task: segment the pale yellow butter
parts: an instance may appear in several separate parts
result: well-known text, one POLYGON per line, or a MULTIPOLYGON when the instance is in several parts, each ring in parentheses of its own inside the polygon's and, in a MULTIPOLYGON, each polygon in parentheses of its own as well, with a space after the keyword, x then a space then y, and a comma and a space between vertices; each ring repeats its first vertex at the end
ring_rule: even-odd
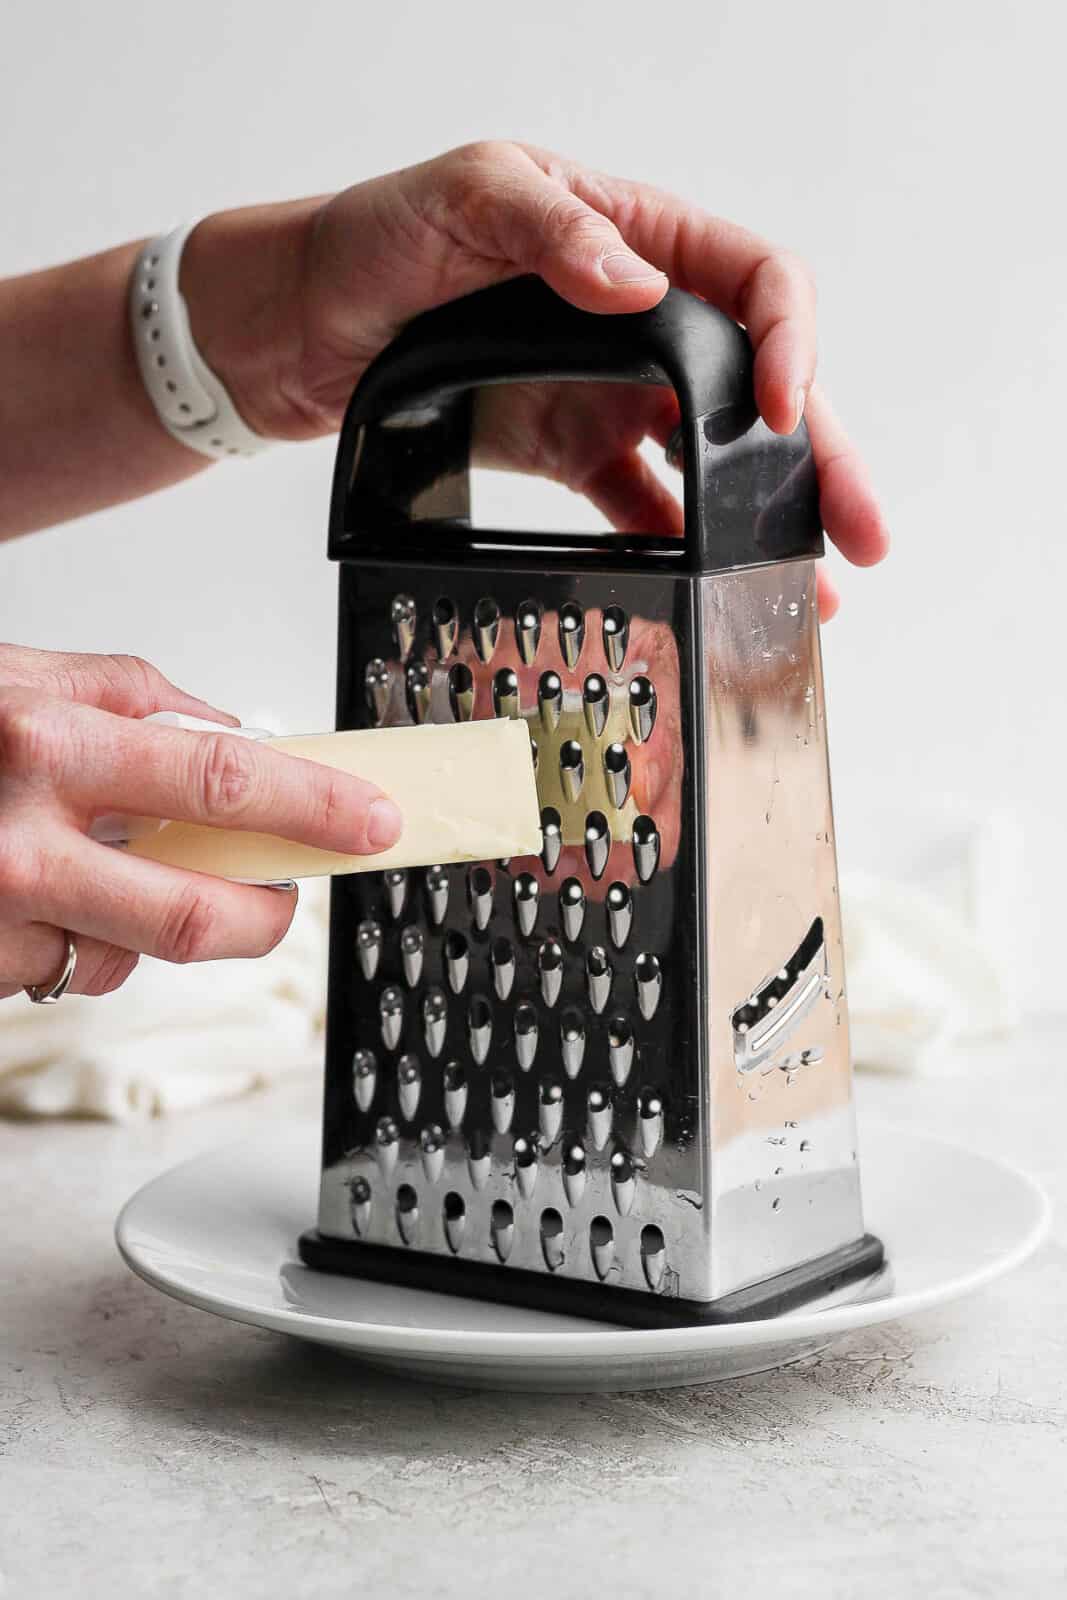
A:
POLYGON ((245 881, 266 881, 536 854, 541 850, 540 815, 528 727, 523 720, 490 719, 450 725, 439 724, 276 738, 263 742, 292 756, 313 760, 375 783, 398 804, 404 819, 403 835, 392 848, 372 856, 342 855, 259 833, 214 828, 185 822, 167 822, 130 840, 129 853, 168 864, 245 881))

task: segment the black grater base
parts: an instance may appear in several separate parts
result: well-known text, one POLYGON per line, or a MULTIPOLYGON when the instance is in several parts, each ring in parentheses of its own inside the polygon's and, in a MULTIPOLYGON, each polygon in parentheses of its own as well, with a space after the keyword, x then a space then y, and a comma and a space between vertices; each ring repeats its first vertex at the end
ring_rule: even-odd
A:
POLYGON ((699 1325, 708 1326, 769 1319, 797 1309, 878 1273, 886 1263, 882 1242, 871 1234, 766 1280, 707 1302, 647 1295, 642 1292, 572 1280, 547 1280, 542 1274, 516 1269, 503 1270, 493 1263, 415 1255, 405 1250, 324 1236, 314 1229, 301 1234, 298 1251, 303 1262, 313 1269, 530 1308, 638 1328, 662 1328, 699 1325))

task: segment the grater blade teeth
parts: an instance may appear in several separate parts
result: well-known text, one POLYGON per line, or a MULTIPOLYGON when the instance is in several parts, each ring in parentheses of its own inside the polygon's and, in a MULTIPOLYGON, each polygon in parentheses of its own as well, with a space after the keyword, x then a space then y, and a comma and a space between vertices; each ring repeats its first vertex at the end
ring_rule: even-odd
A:
POLYGON ((547 1079, 541 1082, 539 1090, 538 1121, 543 1147, 550 1147, 558 1139, 562 1125, 564 1106, 564 1093, 562 1085, 554 1079, 547 1079))
POLYGON ((602 1014, 609 1001, 614 973, 606 950, 600 946, 592 946, 588 952, 586 959, 587 988, 590 1005, 597 1015, 602 1014))
POLYGON ((617 1150, 611 1157, 610 1166, 612 1195, 617 1210, 622 1217, 628 1215, 632 1208, 636 1189, 635 1168, 632 1158, 626 1150, 617 1150))
POLYGON ((562 849, 562 828, 560 814, 554 807, 544 807, 541 812, 542 844, 541 858, 546 874, 553 873, 558 863, 562 849))
POLYGON ((521 603, 516 611, 515 624, 516 643, 523 664, 529 667, 533 664, 539 647, 542 627, 543 609, 541 603, 535 600, 526 600, 521 603))
POLYGON ((554 1208, 548 1208, 542 1212, 540 1222, 540 1236, 543 1259, 549 1271, 555 1272, 563 1265, 565 1257, 564 1226, 560 1213, 554 1208))
POLYGON ((458 636, 458 612, 455 604, 448 596, 441 596, 435 602, 432 613, 434 640, 439 660, 443 663, 455 652, 458 636))
POLYGON ((396 1165, 399 1149, 399 1131, 395 1122, 391 1117, 385 1116, 379 1119, 375 1129, 375 1154, 382 1176, 388 1181, 396 1165))
POLYGON ((438 1124, 430 1124, 421 1131, 419 1138, 420 1159, 425 1176, 430 1183, 435 1184, 439 1181, 444 1168, 445 1154, 445 1134, 438 1124))
POLYGON ((478 1066, 484 1064, 489 1054, 492 1036, 492 1024, 491 1009, 485 996, 477 995, 472 998, 468 1010, 468 1041, 472 1056, 478 1066))
POLYGON ((417 1193, 411 1184, 401 1184, 396 1192, 395 1215, 398 1230, 403 1244, 410 1246, 414 1245, 418 1236, 419 1210, 417 1193))
POLYGON ((394 1050, 399 1042, 403 1026, 404 1012, 404 998, 400 989, 394 986, 388 986, 382 993, 379 1004, 380 1021, 382 1040, 388 1050, 394 1050))
POLYGON ((659 1227, 653 1224, 648 1224, 642 1229, 640 1237, 640 1250, 644 1274, 650 1289, 655 1292, 661 1288, 666 1274, 666 1256, 664 1235, 659 1227))
POLYGON ((642 1155, 647 1160, 654 1155, 662 1140, 663 1130, 663 1107, 661 1098, 655 1090, 646 1088, 641 1091, 638 1098, 638 1129, 642 1155))
POLYGON ((491 870, 483 865, 475 865, 468 870, 467 881, 467 895, 468 903, 477 931, 485 931, 491 918, 493 907, 494 879, 491 870))
POLYGON ((413 924, 403 930, 400 941, 402 964, 405 981, 410 989, 417 987, 422 973, 424 957, 424 936, 420 928, 413 924))
POLYGON ((642 1016, 646 1021, 652 1019, 658 1007, 663 987, 663 978, 660 962, 654 954, 642 953, 637 956, 634 972, 637 1001, 642 1016))
POLYGON ((491 962, 494 990, 500 1001, 507 1001, 514 983, 516 968, 515 956, 511 944, 506 938, 501 937, 494 940, 491 950, 491 962))
POLYGON ((448 671, 448 696, 451 713, 454 721, 463 722, 471 720, 474 712, 476 689, 474 677, 466 663, 457 662, 448 671))
POLYGON ((372 1051, 360 1049, 353 1054, 353 1093, 358 1109, 364 1113, 369 1110, 374 1098, 377 1079, 377 1060, 372 1051))
POLYGON ((522 873, 515 878, 513 891, 515 906, 515 913, 520 931, 524 937, 529 937, 533 932, 537 919, 539 903, 539 884, 531 873, 522 873))
POLYGON ((401 662, 406 660, 414 644, 417 614, 415 601, 411 596, 400 594, 393 599, 391 607, 391 620, 394 640, 401 662))
POLYGON ((629 622, 625 611, 619 605, 612 605, 604 609, 602 623, 602 637, 605 656, 613 673, 621 671, 625 660, 628 645, 629 629, 629 622))
POLYGON ((528 1002, 521 1002, 516 1008, 513 1021, 516 1055, 520 1069, 525 1072, 531 1068, 537 1052, 539 1036, 539 1023, 536 1009, 528 1002))
POLYGON ((585 826, 585 854, 590 873, 595 880, 599 880, 606 868, 611 842, 609 826, 603 812, 595 810, 587 814, 585 826))
POLYGON ((494 713, 497 717, 518 719, 520 714, 520 696, 518 675, 512 667, 502 667, 493 675, 492 694, 494 713))
POLYGON ((540 722, 547 733, 554 733, 559 724, 563 705, 563 690, 561 678, 555 671, 544 671, 539 678, 537 694, 540 722))
POLYGON ((606 784, 612 805, 620 810, 624 807, 629 797, 632 775, 630 759, 625 745, 620 742, 613 742, 606 747, 603 754, 603 767, 606 784))
POLYGON ((485 1185, 489 1177, 491 1162, 491 1153, 487 1138, 480 1130, 476 1129, 472 1133, 468 1142, 467 1164, 470 1181, 474 1190, 481 1190, 485 1185))
POLYGON ((537 1140, 519 1136, 514 1140, 513 1151, 516 1184, 522 1197, 527 1200, 532 1197, 537 1182, 539 1149, 537 1140))
POLYGON ((406 1054, 400 1057, 397 1066, 397 1084, 398 1102, 401 1115, 405 1121, 413 1120, 417 1111, 422 1089, 422 1076, 419 1061, 413 1054, 406 1054))
POLYGON ((648 883, 656 872, 659 862, 661 845, 660 834, 653 819, 646 815, 640 815, 634 821, 632 831, 632 846, 635 869, 641 883, 648 883))
POLYGON ((656 720, 657 702, 655 687, 647 677, 639 675, 632 680, 629 687, 629 717, 632 734, 636 742, 643 743, 650 737, 656 720))
POLYGON ((445 1195, 443 1205, 443 1224, 446 1241, 452 1253, 457 1254, 461 1247, 466 1221, 466 1206, 462 1197, 453 1190, 445 1195))
POLYGON ((424 879, 428 911, 432 924, 437 927, 441 926, 446 916, 449 896, 449 879, 446 871, 442 865, 434 865, 427 869, 424 879))
POLYGON ((389 869, 383 875, 383 883, 390 915, 395 920, 399 919, 403 911, 407 891, 408 875, 406 869, 389 869))
POLYGON ((585 633, 585 622, 583 610, 576 602, 566 602, 559 609, 558 633, 561 653, 567 666, 572 670, 577 666, 583 648, 585 633))
POLYGON ((556 940, 547 940, 541 946, 538 953, 538 967, 542 997, 547 1007, 552 1008, 558 999, 563 982, 563 949, 556 940))
POLYGON ((630 890, 624 883, 616 881, 610 885, 606 899, 609 932, 612 942, 616 949, 621 949, 626 943, 629 937, 633 921, 633 898, 630 890))
POLYGON ((490 1232, 493 1248, 499 1260, 503 1263, 511 1252, 514 1236, 514 1217, 511 1205, 503 1200, 497 1200, 492 1204, 490 1222, 490 1232))
POLYGON ((351 1181, 349 1186, 350 1198, 350 1212, 353 1229, 357 1237, 364 1236, 369 1230, 373 1199, 371 1186, 365 1177, 361 1176, 351 1181))
POLYGON ((389 671, 384 661, 380 658, 375 658, 366 665, 364 677, 365 697, 368 711, 374 725, 380 725, 385 719, 388 711, 390 695, 390 680, 389 671))
POLYGON ((602 1216, 593 1217, 590 1227, 590 1249, 596 1275, 601 1282, 605 1280, 615 1264, 615 1245, 612 1225, 608 1219, 602 1216))
POLYGON ((560 1020, 561 1053, 565 1071, 568 1077, 573 1080, 581 1069, 586 1045, 586 1031, 582 1014, 576 1007, 571 1007, 562 1012, 560 1020))
POLYGON ((559 769, 561 785, 566 798, 571 804, 576 803, 580 796, 584 782, 585 772, 584 754, 581 744, 575 740, 567 740, 561 746, 559 752, 559 769))
POLYGON ((443 1049, 447 1027, 447 1000, 443 990, 435 985, 427 991, 422 1003, 422 1015, 424 1035, 427 1050, 432 1059, 436 1060, 443 1049))
POLYGON ((357 958, 363 977, 369 981, 373 979, 377 971, 382 945, 382 930, 380 924, 373 920, 364 920, 359 923, 356 936, 357 958))
POLYGON ((508 1133, 515 1111, 515 1084, 509 1072, 494 1072, 490 1088, 490 1112, 494 1127, 498 1133, 508 1133))
POLYGON ((496 601, 490 597, 483 597, 475 604, 473 620, 473 639, 476 652, 483 664, 490 662, 496 648, 499 634, 501 616, 500 609, 496 601))
POLYGON ((572 1207, 577 1206, 580 1202, 585 1190, 587 1173, 587 1159, 584 1147, 580 1139, 572 1139, 567 1141, 561 1165, 564 1192, 568 1202, 572 1207))
POLYGON ((575 877, 569 877, 561 884, 558 896, 561 922, 564 935, 570 943, 576 942, 580 936, 584 922, 586 910, 586 897, 580 881, 575 877))
POLYGON ((469 973, 469 947, 466 937, 458 930, 452 929, 446 934, 443 947, 445 971, 448 984, 453 994, 459 995, 466 985, 469 973))
POLYGON ((590 1088, 587 1098, 588 1124, 590 1139, 596 1152, 602 1151, 606 1146, 611 1136, 613 1117, 613 1107, 609 1089, 602 1085, 595 1085, 590 1088))
POLYGON ((446 1065, 443 1075, 444 1104, 446 1117, 450 1127, 455 1130, 462 1125, 466 1111, 468 1095, 468 1087, 466 1071, 460 1062, 453 1060, 446 1065))
POLYGON ((411 662, 406 668, 405 677, 406 700, 409 714, 413 723, 420 726, 429 720, 431 707, 431 678, 429 669, 424 661, 411 662))
POLYGON ((600 674, 591 674, 586 678, 583 688, 583 714, 586 726, 593 739, 599 739, 606 727, 610 705, 607 683, 600 674))
POLYGON ((631 1070, 635 1052, 635 1040, 632 1026, 626 1017, 620 1015, 612 1018, 608 1025, 609 1061, 613 1079, 616 1085, 621 1088, 625 1086, 631 1070))

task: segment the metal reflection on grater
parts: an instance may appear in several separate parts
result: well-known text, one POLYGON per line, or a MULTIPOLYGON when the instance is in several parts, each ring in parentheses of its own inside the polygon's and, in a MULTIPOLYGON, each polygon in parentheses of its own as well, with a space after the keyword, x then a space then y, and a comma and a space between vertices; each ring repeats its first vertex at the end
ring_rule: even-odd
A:
POLYGON ((631 783, 631 765, 628 751, 622 742, 613 742, 606 747, 603 754, 603 767, 607 789, 612 805, 617 809, 623 809, 629 796, 631 783))
POLYGON ((357 928, 356 945, 358 963, 363 976, 368 981, 374 978, 379 964, 382 942, 382 929, 378 922, 369 919, 360 922, 357 928))
POLYGON ((490 597, 482 597, 475 605, 473 619, 473 640, 476 653, 483 663, 488 663, 494 654, 498 640, 501 616, 500 609, 496 601, 490 597))
POLYGON ((384 721, 387 714, 390 695, 390 677, 388 668, 382 659, 376 658, 367 663, 364 676, 365 697, 368 711, 374 724, 379 725, 384 721))
POLYGON ((419 1137, 419 1146, 421 1163, 427 1180, 433 1183, 438 1182, 444 1169, 445 1151, 445 1135, 439 1124, 431 1124, 421 1130, 419 1137))
POLYGON ((586 1043, 586 1032, 583 1014, 575 1007, 567 1007, 560 1016, 560 1036, 562 1061, 568 1077, 572 1079, 576 1077, 582 1066, 586 1043))
POLYGON ((394 920, 398 920, 403 911, 406 896, 408 876, 406 870, 393 868, 383 872, 383 885, 390 914, 394 920))
POLYGON ((642 1016, 647 1020, 651 1020, 657 1009, 662 992, 663 980, 660 962, 654 954, 642 953, 636 957, 634 973, 637 1002, 642 1016))
POLYGON ((629 687, 629 716, 632 735, 636 742, 643 743, 650 737, 656 720, 657 702, 655 687, 647 677, 640 675, 632 680, 629 687))
POLYGON ((357 1237, 365 1235, 369 1229, 372 1206, 372 1192, 370 1184, 365 1177, 361 1176, 351 1181, 349 1186, 350 1204, 350 1212, 353 1229, 357 1237))
POLYGON ((461 722, 471 720, 474 710, 476 689, 472 671, 466 663, 457 662, 448 671, 448 696, 451 713, 454 721, 461 722))
POLYGON ((519 605, 516 612, 515 625, 516 644, 522 661, 527 667, 533 664, 539 647, 543 615, 543 607, 538 600, 526 600, 519 605))
POLYGON ((442 988, 433 985, 427 992, 422 1001, 422 1015, 424 1036, 427 1050, 432 1059, 437 1059, 443 1049, 447 1027, 447 999, 442 988))
POLYGON ((476 929, 480 932, 485 931, 492 916, 494 885, 493 874, 489 868, 480 864, 469 867, 467 877, 467 896, 468 904, 476 929))
POLYGON ((495 1131, 500 1134, 506 1134, 510 1128, 515 1108, 515 1085, 510 1073, 499 1071, 492 1076, 490 1088, 490 1114, 495 1131))
POLYGON ((412 721, 417 725, 423 725, 430 718, 431 698, 431 678, 429 669, 423 660, 408 664, 405 674, 405 687, 407 708, 412 721))
POLYGON ((630 890, 623 882, 615 881, 609 887, 606 898, 607 916, 610 938, 616 949, 622 949, 628 938, 633 924, 633 898, 630 890))
POLYGON ((588 1124, 590 1139, 596 1152, 602 1151, 606 1146, 611 1136, 613 1117, 613 1109, 610 1091, 605 1085, 593 1085, 588 1092, 587 1101, 588 1124))
POLYGON ((539 1090, 538 1117, 540 1133, 544 1146, 549 1147, 558 1139, 562 1124, 564 1104, 564 1095, 563 1086, 552 1078, 542 1081, 539 1090))
POLYGON ((448 930, 443 943, 443 952, 445 973, 448 984, 453 993, 457 995, 461 993, 466 984, 469 972, 469 946, 466 938, 459 930, 448 930))
POLYGON ((494 674, 492 686, 492 695, 494 714, 498 717, 518 719, 520 712, 519 683, 517 674, 512 667, 502 667, 494 674))
POLYGON ((559 608, 558 633, 561 653, 567 666, 572 670, 576 667, 583 648, 585 632, 585 620, 582 608, 574 602, 566 602, 559 608))
POLYGON ((401 1056, 397 1064, 397 1093, 399 1109, 404 1120, 409 1122, 415 1117, 421 1096, 422 1082, 421 1068, 417 1057, 411 1053, 401 1056))
POLYGON ((432 620, 435 645, 440 662, 444 662, 455 650, 458 636, 458 613, 454 601, 443 595, 437 599, 432 609, 432 620))
POLYGON ((368 1111, 373 1101, 377 1079, 377 1059, 371 1050, 359 1049, 353 1055, 353 1094, 358 1109, 364 1113, 368 1111))
POLYGON ((663 1132, 663 1103, 657 1091, 646 1087, 640 1091, 638 1098, 638 1131, 642 1154, 645 1159, 650 1159, 661 1143, 663 1132))
POLYGON ((532 1197, 537 1182, 539 1149, 537 1140, 520 1135, 514 1140, 513 1151, 516 1184, 523 1198, 528 1199, 532 1197))
POLYGON ((561 784, 565 798, 573 804, 579 799, 584 782, 585 769, 583 748, 579 742, 572 739, 564 742, 559 749, 559 770, 561 784))
POLYGON ((606 950, 601 946, 592 946, 586 955, 587 990, 590 1004, 596 1015, 603 1013, 610 997, 613 977, 613 970, 606 950))
POLYGON ((573 944, 580 936, 585 918, 586 906, 586 897, 580 881, 574 877, 569 877, 561 884, 558 897, 561 923, 564 935, 573 944))
POLYGON ((547 732, 552 733, 557 729, 561 718, 563 703, 563 691, 561 679, 556 671, 545 671, 540 676, 537 689, 538 711, 542 725, 547 732))
POLYGON ((603 811, 595 810, 587 815, 585 826, 585 856, 592 877, 597 881, 602 876, 607 864, 611 844, 609 827, 603 811))
POLYGON ((542 845, 541 858, 546 873, 551 874, 557 866, 562 849, 562 831, 560 814, 554 807, 544 807, 541 812, 542 845))
POLYGON ((513 1020, 516 1056, 520 1069, 526 1071, 530 1070, 536 1055, 539 1037, 539 1022, 535 1007, 528 1002, 523 1001, 516 1007, 513 1020))
POLYGON ((400 942, 402 964, 405 981, 409 988, 415 988, 418 984, 422 973, 424 956, 424 936, 421 929, 414 925, 410 925, 402 931, 400 942))
POLYGON ((447 910, 449 894, 449 880, 447 872, 442 865, 434 865, 427 869, 424 879, 428 913, 433 926, 439 926, 443 923, 447 910))
POLYGON ((384 1115, 375 1126, 375 1155, 382 1175, 387 1181, 395 1169, 399 1148, 399 1130, 394 1119, 384 1115))
POLYGON ((391 621, 394 641, 401 661, 406 660, 414 643, 416 628, 416 603, 410 595, 397 595, 393 600, 391 606, 391 621))
POLYGON ((401 990, 394 986, 389 986, 382 991, 379 1003, 379 1010, 382 1040, 388 1050, 395 1049, 399 1042, 403 1026, 404 1010, 404 998, 401 990))
POLYGON ((522 873, 515 878, 513 890, 516 918, 520 932, 525 937, 529 937, 533 932, 537 919, 540 889, 537 880, 529 873, 522 873))
POLYGON ((586 726, 593 739, 599 739, 607 723, 610 704, 607 683, 600 674, 591 674, 586 678, 583 688, 583 714, 586 726))
POLYGON ((626 614, 620 605, 612 605, 605 608, 602 620, 602 637, 605 656, 612 671, 619 672, 623 666, 628 646, 629 624, 626 614))

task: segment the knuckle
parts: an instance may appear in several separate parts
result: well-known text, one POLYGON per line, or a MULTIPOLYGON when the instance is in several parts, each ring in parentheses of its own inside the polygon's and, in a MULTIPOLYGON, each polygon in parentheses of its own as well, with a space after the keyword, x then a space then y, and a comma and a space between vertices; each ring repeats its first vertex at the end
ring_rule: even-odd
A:
POLYGON ((21 776, 48 772, 54 758, 56 738, 55 720, 49 708, 20 692, 0 697, 0 772, 21 776))
POLYGON ((198 784, 200 793, 200 803, 205 817, 212 822, 232 820, 245 809, 254 787, 255 777, 254 759, 249 748, 241 740, 223 735, 210 735, 203 740, 198 784))
POLYGON ((9 910, 18 910, 20 906, 32 902, 36 895, 38 883, 39 859, 25 838, 15 828, 5 827, 0 833, 0 895, 9 910))
POLYGON ((563 193, 552 200, 545 210, 542 221, 546 242, 551 241, 554 245, 580 246, 589 242, 601 243, 606 230, 611 226, 603 217, 592 211, 580 198, 568 193, 563 193))
POLYGON ((210 958, 213 951, 215 933, 218 917, 216 906, 200 888, 191 885, 177 895, 168 911, 160 931, 158 953, 162 958, 175 964, 186 964, 210 958))
POLYGON ((343 779, 331 776, 323 779, 318 799, 319 824, 323 838, 330 838, 335 835, 346 817, 351 821, 351 806, 346 804, 343 789, 343 779))

